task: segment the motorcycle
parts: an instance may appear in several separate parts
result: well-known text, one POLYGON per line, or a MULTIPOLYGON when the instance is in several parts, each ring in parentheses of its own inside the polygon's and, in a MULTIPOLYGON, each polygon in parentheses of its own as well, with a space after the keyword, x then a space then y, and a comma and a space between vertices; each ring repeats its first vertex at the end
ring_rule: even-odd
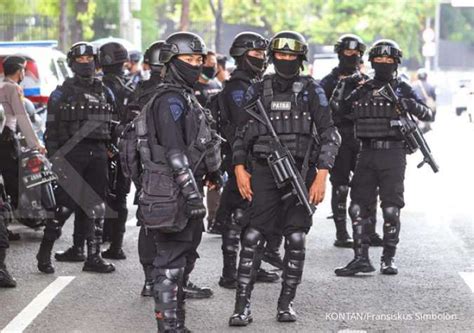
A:
POLYGON ((59 178, 52 170, 51 164, 47 158, 37 150, 21 146, 19 159, 20 163, 20 186, 18 208, 15 213, 15 217, 18 222, 33 229, 37 229, 45 224, 48 214, 56 205, 53 188, 53 183, 59 178))

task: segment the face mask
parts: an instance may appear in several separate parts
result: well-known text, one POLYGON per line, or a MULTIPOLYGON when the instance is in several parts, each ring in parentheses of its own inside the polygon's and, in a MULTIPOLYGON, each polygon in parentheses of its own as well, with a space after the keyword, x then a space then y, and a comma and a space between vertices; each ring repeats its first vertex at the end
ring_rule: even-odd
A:
POLYGON ((175 67, 178 72, 178 73, 188 86, 192 87, 196 82, 201 74, 202 70, 202 66, 194 66, 176 58, 177 59, 174 59, 172 63, 175 67))
POLYGON ((282 77, 286 79, 290 79, 294 77, 299 73, 300 63, 299 59, 294 60, 290 61, 286 60, 280 60, 275 58, 273 61, 275 68, 276 73, 282 77))
POLYGON ((260 74, 265 70, 266 60, 248 55, 244 57, 244 67, 249 69, 252 73, 260 74))
POLYGON ((214 65, 213 67, 204 66, 202 68, 202 75, 203 75, 205 79, 210 80, 214 78, 217 74, 217 71, 214 65))
POLYGON ((360 57, 356 55, 349 56, 341 55, 339 56, 340 64, 341 68, 345 70, 352 71, 354 71, 360 63, 360 57))
POLYGON ((79 76, 84 77, 90 77, 94 76, 95 72, 95 65, 94 61, 87 63, 83 63, 73 62, 72 67, 72 71, 79 76))
POLYGON ((385 81, 387 82, 393 79, 393 74, 396 70, 398 66, 396 63, 391 64, 385 63, 376 63, 372 62, 372 68, 374 69, 375 73, 375 79, 379 80, 380 81, 385 81))

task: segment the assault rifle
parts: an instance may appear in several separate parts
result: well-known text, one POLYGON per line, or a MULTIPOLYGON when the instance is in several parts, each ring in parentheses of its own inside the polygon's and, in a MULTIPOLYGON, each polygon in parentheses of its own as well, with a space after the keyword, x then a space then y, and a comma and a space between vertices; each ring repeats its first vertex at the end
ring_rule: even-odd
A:
MULTIPOLYGON (((278 188, 282 188, 291 183, 292 189, 289 195, 293 194, 297 196, 299 203, 303 205, 310 216, 313 215, 317 207, 309 202, 309 194, 305 183, 297 167, 294 159, 287 147, 282 144, 268 116, 260 99, 257 99, 256 103, 259 113, 264 117, 262 118, 250 109, 245 109, 248 113, 267 127, 272 138, 271 143, 271 153, 267 158, 268 163, 278 188)), ((284 198, 288 196, 285 194, 284 198)))
POLYGON ((439 167, 435 161, 430 149, 422 133, 413 117, 403 105, 390 84, 387 84, 378 91, 381 95, 396 105, 400 120, 391 120, 391 127, 398 127, 407 144, 409 153, 414 153, 419 148, 423 155, 423 160, 416 167, 421 168, 425 163, 429 164, 435 174, 439 171, 439 167))

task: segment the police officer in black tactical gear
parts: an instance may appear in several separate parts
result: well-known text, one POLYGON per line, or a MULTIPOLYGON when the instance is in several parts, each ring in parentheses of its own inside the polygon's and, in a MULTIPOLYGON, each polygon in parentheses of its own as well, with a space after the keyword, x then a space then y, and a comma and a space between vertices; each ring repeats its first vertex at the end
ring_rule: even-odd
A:
POLYGON ((107 184, 107 145, 111 139, 111 123, 114 110, 114 99, 112 93, 98 80, 94 78, 97 53, 93 45, 85 42, 78 42, 72 46, 67 55, 68 64, 74 72, 74 77, 66 79, 63 84, 55 89, 48 100, 48 115, 45 139, 53 167, 59 178, 55 194, 57 205, 52 218, 47 220, 43 237, 37 257, 39 271, 50 274, 55 272, 50 258, 54 242, 60 237, 62 227, 71 214, 79 209, 84 210, 85 218, 81 220, 85 225, 87 245, 87 258, 82 270, 103 273, 109 273, 115 270, 114 266, 104 261, 99 250, 102 239, 102 229, 105 212, 105 199, 107 184))
MULTIPOLYGON (((164 41, 157 41, 150 45, 144 54, 144 64, 149 67, 150 73, 150 77, 148 80, 140 81, 135 91, 133 100, 129 105, 129 111, 138 113, 143 109, 146 104, 154 95, 159 85, 162 81, 162 77, 161 73, 164 65, 159 61, 159 55, 161 48, 165 43, 164 41)), ((145 226, 141 223, 138 241, 138 248, 140 263, 142 264, 145 276, 145 281, 141 293, 142 296, 149 297, 153 297, 153 278, 152 274, 153 268, 153 262, 157 254, 157 247, 154 238, 154 234, 147 231, 145 226)), ((136 183, 137 190, 137 194, 139 194, 140 183, 136 183)), ((137 220, 140 224, 140 219, 137 220)))
MULTIPOLYGON (((312 224, 312 218, 303 205, 298 205, 298 198, 291 194, 291 187, 278 188, 267 160, 272 152, 272 141, 267 128, 257 121, 251 120, 238 130, 233 146, 233 160, 238 187, 242 196, 251 202, 248 212, 248 226, 243 236, 238 272, 235 310, 229 321, 229 326, 246 326, 253 320, 250 308, 250 298, 255 278, 255 266, 259 244, 270 237, 274 229, 279 229, 285 237, 285 250, 282 287, 277 308, 277 320, 281 322, 292 322, 297 319, 292 303, 302 276, 305 257, 305 237, 312 224), (255 159, 250 175, 245 167, 248 153, 255 159)), ((327 176, 334 163, 340 141, 340 137, 332 121, 324 91, 312 78, 300 75, 300 70, 307 53, 307 42, 300 33, 285 31, 275 34, 270 43, 270 60, 274 65, 276 74, 264 77, 263 81, 251 86, 247 91, 244 103, 252 110, 252 103, 259 97, 282 143, 291 153, 309 189, 309 203, 319 204, 324 197, 327 176)))
POLYGON ((349 210, 353 226, 354 248, 355 257, 347 266, 334 270, 337 276, 349 276, 362 272, 371 272, 375 270, 368 256, 368 226, 373 199, 378 187, 380 196, 384 222, 383 227, 383 254, 381 260, 381 274, 397 274, 398 270, 394 263, 396 248, 399 241, 400 223, 400 212, 404 205, 404 181, 406 162, 406 144, 398 126, 401 112, 386 96, 383 92, 384 87, 390 84, 406 109, 420 120, 429 120, 432 114, 431 110, 422 103, 409 84, 396 78, 397 69, 402 57, 402 52, 395 41, 383 39, 374 43, 369 52, 369 59, 375 72, 374 79, 368 81, 351 93, 344 101, 355 122, 355 134, 362 144, 351 185, 351 204, 349 210))
POLYGON ((178 32, 169 36, 160 51, 160 62, 165 64, 164 82, 134 122, 137 129, 137 134, 147 132, 146 137, 140 137, 139 144, 141 164, 143 168, 141 179, 142 188, 140 193, 138 215, 147 232, 153 232, 157 248, 157 253, 154 263, 154 292, 156 308, 156 316, 159 332, 186 332, 185 321, 184 298, 191 296, 210 297, 212 293, 211 289, 199 288, 189 282, 189 276, 198 257, 197 249, 202 237, 203 220, 206 210, 203 201, 203 187, 205 183, 211 187, 222 183, 220 172, 220 142, 210 129, 212 118, 209 111, 203 109, 194 96, 192 88, 201 73, 203 60, 207 53, 204 42, 201 37, 189 32, 178 32))
POLYGON ((111 90, 115 98, 116 108, 116 120, 118 122, 113 131, 113 137, 112 144, 109 148, 109 184, 107 196, 107 203, 106 218, 104 224, 104 228, 105 238, 110 240, 110 248, 102 253, 103 258, 114 259, 126 259, 126 256, 122 248, 123 240, 126 229, 125 225, 128 217, 127 200, 127 196, 130 191, 131 185, 131 180, 124 176, 118 154, 113 148, 117 146, 119 137, 125 125, 131 120, 128 114, 127 105, 131 100, 133 96, 133 90, 125 84, 128 82, 123 69, 128 57, 128 53, 124 46, 116 42, 110 42, 101 46, 99 52, 99 63, 103 72, 102 82, 111 90))
MULTIPOLYGON (((237 285, 237 258, 242 230, 245 225, 243 218, 245 210, 248 206, 248 201, 242 198, 238 189, 232 164, 232 155, 231 148, 235 138, 235 130, 240 125, 244 125, 249 119, 249 115, 241 109, 245 93, 251 84, 260 79, 266 67, 266 49, 269 42, 259 34, 251 32, 242 32, 235 37, 230 50, 230 55, 235 59, 237 66, 230 78, 226 83, 225 87, 218 97, 217 103, 218 115, 217 113, 218 130, 226 140, 222 147, 223 157, 223 170, 229 175, 223 191, 219 207, 216 214, 216 224, 222 225, 222 238, 223 268, 219 283, 222 288, 235 289, 237 285)), ((276 282, 279 278, 278 274, 265 271, 260 268, 257 274, 257 281, 266 282, 276 282)), ((280 242, 275 251, 279 251, 280 242)), ((276 257, 281 260, 276 253, 276 257)))
MULTIPOLYGON (((340 37, 334 46, 334 50, 338 55, 339 61, 339 65, 332 70, 330 74, 323 78, 320 83, 323 88, 330 103, 333 120, 341 135, 342 141, 334 166, 331 172, 330 180, 332 185, 331 205, 336 229, 336 238, 334 245, 338 247, 352 247, 353 243, 346 229, 347 221, 347 199, 349 192, 349 184, 351 175, 355 168, 356 160, 360 147, 360 142, 354 137, 353 122, 348 116, 347 110, 341 110, 341 100, 348 96, 353 90, 359 86, 362 81, 367 79, 368 77, 360 72, 359 67, 363 55, 366 49, 366 46, 360 37, 352 34, 345 34, 340 37)), ((374 208, 373 213, 374 217, 370 226, 372 245, 382 246, 382 241, 379 236, 375 231, 376 211, 374 208)), ((374 199, 374 205, 376 205, 376 196, 374 199)))

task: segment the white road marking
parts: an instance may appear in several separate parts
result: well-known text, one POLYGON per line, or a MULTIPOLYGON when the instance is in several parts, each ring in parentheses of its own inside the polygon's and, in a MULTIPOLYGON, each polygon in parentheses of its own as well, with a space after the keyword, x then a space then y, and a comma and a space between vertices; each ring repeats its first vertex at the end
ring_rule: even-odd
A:
POLYGON ((474 293, 474 272, 459 272, 460 276, 464 279, 465 283, 469 286, 473 293, 474 293))
POLYGON ((49 304, 76 276, 60 276, 49 285, 28 304, 4 329, 0 331, 0 333, 22 333, 31 323, 49 304))

